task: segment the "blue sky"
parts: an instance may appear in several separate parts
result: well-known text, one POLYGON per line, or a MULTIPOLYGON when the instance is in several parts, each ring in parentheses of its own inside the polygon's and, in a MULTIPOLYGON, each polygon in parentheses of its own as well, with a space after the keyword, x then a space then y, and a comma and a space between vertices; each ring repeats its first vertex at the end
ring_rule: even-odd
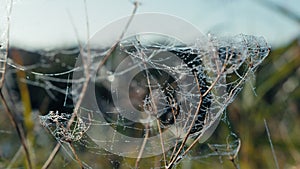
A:
MULTIPOLYGON (((232 35, 242 33, 246 34, 263 35, 272 46, 277 46, 286 43, 300 35, 300 24, 258 3, 259 0, 192 0, 188 1, 176 0, 141 0, 141 5, 138 9, 137 13, 150 12, 158 12, 177 16, 187 21, 196 26, 199 30, 205 34, 209 32, 222 35, 232 35)), ((29 0, 23 1, 19 0, 14 3, 12 16, 10 40, 11 45, 31 49, 49 49, 76 44, 76 36, 74 32, 74 26, 78 33, 81 40, 87 39, 86 21, 83 0, 29 0), (69 15, 73 19, 74 25, 73 26, 69 15)), ((87 4, 90 29, 90 35, 94 34, 110 23, 122 17, 130 15, 133 8, 131 1, 127 0, 87 0, 87 4)), ((300 0, 272 0, 282 5, 300 15, 300 0)))

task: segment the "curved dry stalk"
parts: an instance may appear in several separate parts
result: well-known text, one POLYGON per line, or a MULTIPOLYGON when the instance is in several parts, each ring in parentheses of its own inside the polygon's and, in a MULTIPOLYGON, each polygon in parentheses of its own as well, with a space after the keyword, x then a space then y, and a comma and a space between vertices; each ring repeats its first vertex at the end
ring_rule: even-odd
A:
MULTIPOLYGON (((226 64, 223 64, 220 70, 219 65, 218 67, 217 59, 214 59, 215 63, 215 64, 217 67, 217 73, 218 73, 216 78, 206 91, 202 94, 201 93, 201 87, 199 84, 199 78, 198 80, 197 75, 194 71, 194 76, 196 80, 197 84, 197 87, 200 94, 200 98, 196 111, 197 112, 199 111, 204 97, 210 93, 208 92, 211 92, 213 88, 219 80, 225 71, 226 67, 226 64)), ((188 131, 184 137, 183 141, 182 141, 180 146, 175 155, 175 156, 172 155, 170 162, 166 168, 172 168, 175 163, 182 159, 178 159, 180 152, 183 150, 184 146, 188 139, 193 126, 195 122, 197 116, 195 115, 193 118, 192 122, 189 127, 188 131)), ((183 153, 182 156, 185 156, 190 150, 198 141, 198 140, 202 138, 203 134, 202 132, 192 143, 183 153)), ((231 58, 232 56, 226 55, 225 61, 226 60, 227 60, 231 58), (229 58, 227 57, 229 56, 229 58)), ((236 87, 239 86, 238 84, 236 87)), ((233 89, 231 92, 234 91, 233 89)), ((241 81, 240 82, 241 84, 241 81)))
MULTIPOLYGON (((197 142, 202 138, 203 134, 202 132, 193 142, 188 148, 184 151, 183 156, 187 154, 190 150, 193 146, 194 147, 197 142)), ((231 95, 234 95, 234 93, 233 93, 238 86, 244 81, 242 80, 233 88, 234 89, 230 91, 228 99, 224 102, 226 103, 230 101, 229 99, 233 96, 231 95)), ((244 74, 246 75, 251 71, 248 71, 244 74)), ((225 68, 225 65, 224 66, 225 68)))
POLYGON ((10 17, 12 10, 13 4, 12 0, 11 1, 7 3, 9 3, 6 20, 7 23, 6 32, 5 42, 3 44, 6 46, 0 46, 0 48, 4 48, 5 50, 0 52, 0 91, 0 95, 1 101, 4 107, 5 111, 8 116, 11 123, 16 130, 19 138, 24 149, 27 163, 28 163, 28 168, 32 169, 32 164, 28 147, 26 140, 26 137, 22 127, 18 122, 13 114, 10 109, 7 103, 3 94, 2 89, 5 79, 6 67, 7 61, 7 57, 9 46, 9 41, 10 21, 10 17))
MULTIPOLYGON (((174 164, 175 164, 178 159, 177 159, 180 153, 183 149, 185 144, 188 139, 193 126, 196 120, 196 116, 197 118, 196 114, 193 118, 192 123, 191 123, 187 132, 185 136, 184 137, 183 141, 182 141, 180 146, 175 155, 176 156, 171 157, 171 158, 170 162, 166 168, 172 168, 174 164)), ((200 109, 202 102, 203 95, 200 95, 200 98, 196 111, 197 113, 200 109)), ((194 75, 198 85, 197 84, 199 92, 201 93, 200 91, 200 87, 198 81, 198 79, 196 73, 194 73, 194 75)))
POLYGON ((17 133, 18 136, 24 149, 26 158, 28 164, 28 168, 32 169, 32 164, 28 147, 26 140, 26 137, 22 128, 15 118, 10 109, 1 91, 0 93, 0 97, 6 113, 7 113, 8 116, 10 121, 15 129, 16 129, 17 133))

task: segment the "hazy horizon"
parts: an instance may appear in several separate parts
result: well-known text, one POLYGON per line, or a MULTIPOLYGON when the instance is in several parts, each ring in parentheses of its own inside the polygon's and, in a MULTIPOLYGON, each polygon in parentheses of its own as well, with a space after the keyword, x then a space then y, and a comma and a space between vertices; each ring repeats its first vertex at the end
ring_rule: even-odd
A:
MULTIPOLYGON (((212 33, 223 35, 233 35, 242 33, 247 34, 251 34, 264 37, 273 47, 287 43, 300 35, 299 24, 275 11, 262 5, 258 1, 244 0, 227 0, 199 1, 193 0, 188 3, 177 0, 173 1, 169 0, 165 1, 152 0, 154 1, 141 1, 141 5, 138 7, 137 14, 141 13, 150 12, 164 13, 176 16, 185 20, 196 26, 203 34, 212 33)), ((87 32, 85 10, 85 6, 83 1, 67 1, 31 0, 29 1, 16 1, 14 4, 11 19, 10 42, 11 46, 27 49, 49 49, 76 46, 78 39, 84 43, 87 38, 87 32), (78 31, 78 37, 74 32, 78 31)), ((110 23, 123 17, 130 15, 134 7, 131 1, 121 1, 114 0, 110 1, 87 1, 88 19, 90 33, 90 37, 98 31, 110 23)), ((292 0, 287 1, 277 0, 272 0, 277 3, 284 4, 284 6, 299 15, 300 10, 295 7, 300 5, 300 1, 292 0)))

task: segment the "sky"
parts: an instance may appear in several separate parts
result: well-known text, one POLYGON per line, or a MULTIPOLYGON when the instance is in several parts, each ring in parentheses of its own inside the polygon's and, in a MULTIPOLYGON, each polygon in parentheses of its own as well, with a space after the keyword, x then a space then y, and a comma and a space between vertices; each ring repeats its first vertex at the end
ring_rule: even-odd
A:
MULTIPOLYGON (((168 14, 181 18, 192 24, 204 34, 211 33, 219 35, 233 35, 241 33, 262 36, 273 46, 278 46, 287 43, 295 38, 300 36, 300 24, 294 21, 272 9, 259 3, 260 0, 191 0, 187 1, 177 0, 140 0, 140 5, 136 13, 154 12, 168 14)), ((77 43, 77 40, 85 41, 87 38, 87 30, 84 0, 15 0, 13 6, 11 17, 10 34, 10 43, 12 46, 30 49, 49 49, 60 48, 63 46, 71 46, 77 43)), ((86 0, 87 4, 89 31, 91 36, 111 23, 123 17, 130 15, 134 7, 131 0, 86 0)), ((271 0, 282 5, 300 16, 300 0, 271 0)))

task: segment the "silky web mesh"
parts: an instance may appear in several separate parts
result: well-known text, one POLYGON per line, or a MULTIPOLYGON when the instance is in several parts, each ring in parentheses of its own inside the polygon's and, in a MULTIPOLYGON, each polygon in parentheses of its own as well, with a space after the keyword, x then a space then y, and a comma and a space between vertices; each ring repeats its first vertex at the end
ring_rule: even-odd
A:
MULTIPOLYGON (((84 59, 90 57, 88 68, 91 78, 90 85, 87 90, 82 104, 71 126, 68 128, 67 124, 72 112, 51 111, 48 115, 40 116, 41 124, 49 129, 58 142, 65 143, 73 143, 78 151, 79 157, 83 148, 91 153, 106 157, 128 167, 143 166, 141 159, 156 156, 160 157, 158 164, 154 162, 147 164, 157 168, 172 167, 180 163, 183 158, 192 159, 217 155, 237 154, 240 144, 237 138, 225 145, 209 144, 209 148, 216 151, 207 153, 194 151, 193 148, 206 141, 217 127, 225 109, 242 89, 245 82, 252 76, 259 65, 269 53, 270 48, 262 37, 241 34, 231 37, 216 37, 208 34, 208 41, 198 39, 194 45, 186 45, 182 42, 174 38, 157 34, 141 34, 122 39, 111 54, 108 49, 95 49, 90 46, 81 50, 79 57, 84 59), (133 164, 120 162, 125 157, 139 159, 133 164)), ((41 86, 52 97, 56 97, 54 93, 65 94, 64 106, 72 102, 77 103, 85 78, 83 64, 76 64, 74 68, 68 69, 58 73, 49 73, 34 71, 30 69, 24 70, 36 78, 24 80, 31 85, 41 86), (65 84, 62 88, 57 83, 65 84)), ((96 165, 82 155, 83 166, 92 167, 96 165)), ((64 64, 64 70, 69 66, 60 58, 53 59, 60 65, 64 64)), ((65 147, 69 155, 73 156, 72 151, 65 147)), ((78 53, 78 50, 68 51, 78 53)))
MULTIPOLYGON (((188 168, 190 161, 203 161, 215 157, 229 157, 233 161, 236 157, 241 145, 239 138, 232 130, 224 112, 228 106, 242 89, 244 84, 248 82, 250 77, 254 77, 257 68, 269 54, 270 48, 263 37, 240 34, 235 36, 221 37, 213 35, 201 36, 197 30, 193 33, 194 28, 181 31, 176 30, 187 23, 161 15, 157 15, 153 21, 161 17, 166 19, 148 26, 158 26, 160 33, 139 33, 123 37, 113 45, 104 45, 100 47, 88 42, 85 47, 80 46, 71 49, 29 52, 11 48, 8 57, 9 35, 9 20, 13 1, 1 0, 0 4, 0 68, 1 88, 5 78, 6 101, 10 105, 17 122, 24 123, 24 132, 33 143, 40 147, 35 149, 37 155, 44 154, 48 145, 52 143, 50 139, 45 139, 41 126, 47 129, 63 149, 64 159, 63 165, 58 162, 59 167, 70 168, 79 165, 85 168, 105 168, 109 166, 113 168, 172 168, 182 165, 182 168, 188 168), (228 137, 210 144, 208 140, 214 132, 219 123, 229 128, 228 137), (188 43, 177 37, 167 36, 169 29, 179 31, 172 35, 191 36, 193 40, 188 43), (23 119, 23 107, 33 106, 31 111, 23 119), (31 117, 35 118, 32 127, 28 122, 31 117), (31 95, 25 97, 27 91, 31 95)), ((118 22, 112 27, 108 27, 109 37, 126 30, 118 22)), ((141 16, 143 23, 148 23, 148 19, 156 14, 141 16)), ((0 130, 3 139, 11 130, 0 130)), ((129 32, 141 25, 137 22, 133 27, 129 32)), ((12 162, 19 156, 17 152, 12 162)), ((136 8, 138 3, 134 2, 136 8)), ((56 163, 55 159, 51 162, 56 163)))

